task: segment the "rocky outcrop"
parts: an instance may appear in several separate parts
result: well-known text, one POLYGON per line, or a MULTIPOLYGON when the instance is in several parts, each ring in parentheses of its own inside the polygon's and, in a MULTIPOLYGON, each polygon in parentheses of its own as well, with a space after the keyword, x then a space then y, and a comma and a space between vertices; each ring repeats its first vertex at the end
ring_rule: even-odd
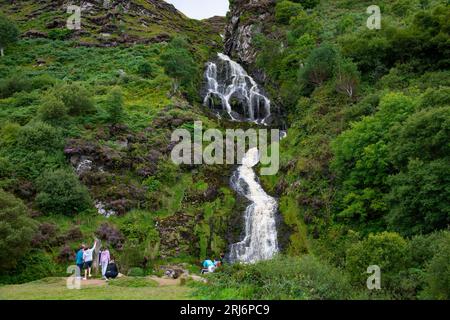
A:
POLYGON ((238 61, 246 67, 250 66, 255 62, 256 56, 256 51, 253 42, 254 36, 259 33, 263 32, 273 19, 274 7, 276 0, 236 0, 232 2, 228 17, 228 21, 225 32, 225 37, 224 50, 227 55, 238 61))

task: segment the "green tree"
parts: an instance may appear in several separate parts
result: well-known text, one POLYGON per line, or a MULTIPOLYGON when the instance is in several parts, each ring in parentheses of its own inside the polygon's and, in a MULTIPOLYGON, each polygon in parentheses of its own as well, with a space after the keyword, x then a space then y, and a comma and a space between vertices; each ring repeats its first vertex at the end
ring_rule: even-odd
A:
POLYGON ((358 71, 356 65, 348 60, 344 59, 338 62, 335 71, 335 83, 336 91, 340 93, 344 94, 351 98, 355 97, 359 84, 360 80, 360 76, 358 71))
POLYGON ((450 300, 450 235, 446 234, 446 241, 443 241, 439 247, 438 251, 428 264, 426 269, 425 280, 427 284, 425 290, 421 294, 422 298, 429 299, 450 300))
POLYGON ((277 22, 283 24, 289 24, 290 20, 301 12, 302 12, 303 8, 301 4, 297 3, 288 0, 284 0, 282 1, 281 1, 276 4, 275 13, 275 17, 277 22))
POLYGON ((366 272, 368 267, 372 265, 376 265, 380 267, 382 273, 381 282, 382 288, 395 289, 397 274, 406 268, 408 260, 408 248, 407 243, 398 233, 384 232, 383 233, 371 234, 365 239, 352 245, 346 252, 346 270, 348 271, 353 282, 358 285, 365 286, 368 275, 366 272))
POLYGON ((188 45, 185 39, 177 37, 171 41, 166 49, 161 56, 161 63, 168 75, 174 79, 173 88, 173 94, 177 93, 180 87, 188 91, 194 90, 194 84, 198 73, 198 69, 192 55, 188 49, 188 45))
POLYGON ((325 44, 313 50, 307 59, 305 65, 305 67, 301 69, 300 74, 300 79, 306 84, 312 84, 318 86, 322 85, 324 81, 330 78, 333 74, 337 57, 336 49, 332 45, 325 44))
POLYGON ((63 169, 56 169, 58 170, 45 172, 36 180, 36 185, 38 193, 36 197, 36 202, 40 209, 47 213, 52 213, 70 215, 80 212, 87 209, 91 206, 91 200, 87 188, 79 182, 78 178, 73 172, 63 169))
POLYGON ((4 50, 8 45, 17 41, 19 33, 19 31, 15 24, 5 16, 0 14, 0 53, 3 58, 4 54, 4 50))
POLYGON ((21 200, 15 197, 15 196, 0 189, 0 269, 5 270, 15 268, 18 260, 25 254, 26 254, 30 246, 30 242, 36 229, 36 225, 29 215, 27 208, 21 200))
POLYGON ((108 121, 113 124, 115 124, 120 123, 123 118, 124 114, 124 104, 122 91, 118 87, 114 87, 111 91, 108 96, 107 100, 107 104, 106 106, 108 114, 108 121))

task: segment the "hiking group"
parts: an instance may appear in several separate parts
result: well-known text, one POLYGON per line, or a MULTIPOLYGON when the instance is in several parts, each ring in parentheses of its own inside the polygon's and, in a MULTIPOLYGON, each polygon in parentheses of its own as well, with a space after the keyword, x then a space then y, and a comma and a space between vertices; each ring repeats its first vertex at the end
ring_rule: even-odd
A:
MULTIPOLYGON (((76 264, 79 270, 79 276, 80 278, 84 270, 84 275, 83 280, 88 280, 86 279, 93 277, 91 272, 93 263, 94 255, 94 251, 98 243, 96 239, 92 248, 90 248, 84 244, 82 244, 80 249, 76 252, 76 264)), ((107 247, 99 252, 98 257, 98 262, 101 267, 102 277, 105 280, 117 278, 118 274, 118 269, 116 264, 107 247)))

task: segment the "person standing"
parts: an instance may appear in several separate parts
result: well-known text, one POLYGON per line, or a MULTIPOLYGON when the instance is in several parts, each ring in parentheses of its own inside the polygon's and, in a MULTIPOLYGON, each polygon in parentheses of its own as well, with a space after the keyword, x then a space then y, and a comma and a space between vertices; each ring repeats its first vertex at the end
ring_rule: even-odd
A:
POLYGON ((91 272, 92 265, 93 259, 93 251, 94 251, 97 244, 97 243, 96 239, 92 248, 84 248, 83 254, 84 266, 85 270, 84 280, 88 280, 86 279, 92 277, 91 272))
POLYGON ((81 248, 77 251, 76 256, 76 265, 78 268, 76 276, 79 278, 81 278, 81 274, 82 274, 84 262, 83 253, 86 245, 82 244, 81 248))
POLYGON ((102 271, 102 276, 105 280, 106 278, 106 276, 105 276, 108 265, 110 261, 110 253, 107 247, 101 253, 100 259, 100 263, 102 271))

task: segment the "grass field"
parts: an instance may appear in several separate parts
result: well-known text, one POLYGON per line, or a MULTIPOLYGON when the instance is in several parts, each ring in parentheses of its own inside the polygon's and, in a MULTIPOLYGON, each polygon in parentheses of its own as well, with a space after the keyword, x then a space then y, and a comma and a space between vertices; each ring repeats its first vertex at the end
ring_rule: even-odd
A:
POLYGON ((107 283, 100 280, 96 280, 82 281, 81 289, 68 289, 66 285, 66 278, 58 278, 48 278, 20 285, 10 285, 0 286, 0 300, 178 300, 193 299, 192 294, 192 289, 186 286, 180 286, 178 281, 167 281, 158 283, 149 279, 142 281, 127 281, 115 283, 113 282, 107 283))

